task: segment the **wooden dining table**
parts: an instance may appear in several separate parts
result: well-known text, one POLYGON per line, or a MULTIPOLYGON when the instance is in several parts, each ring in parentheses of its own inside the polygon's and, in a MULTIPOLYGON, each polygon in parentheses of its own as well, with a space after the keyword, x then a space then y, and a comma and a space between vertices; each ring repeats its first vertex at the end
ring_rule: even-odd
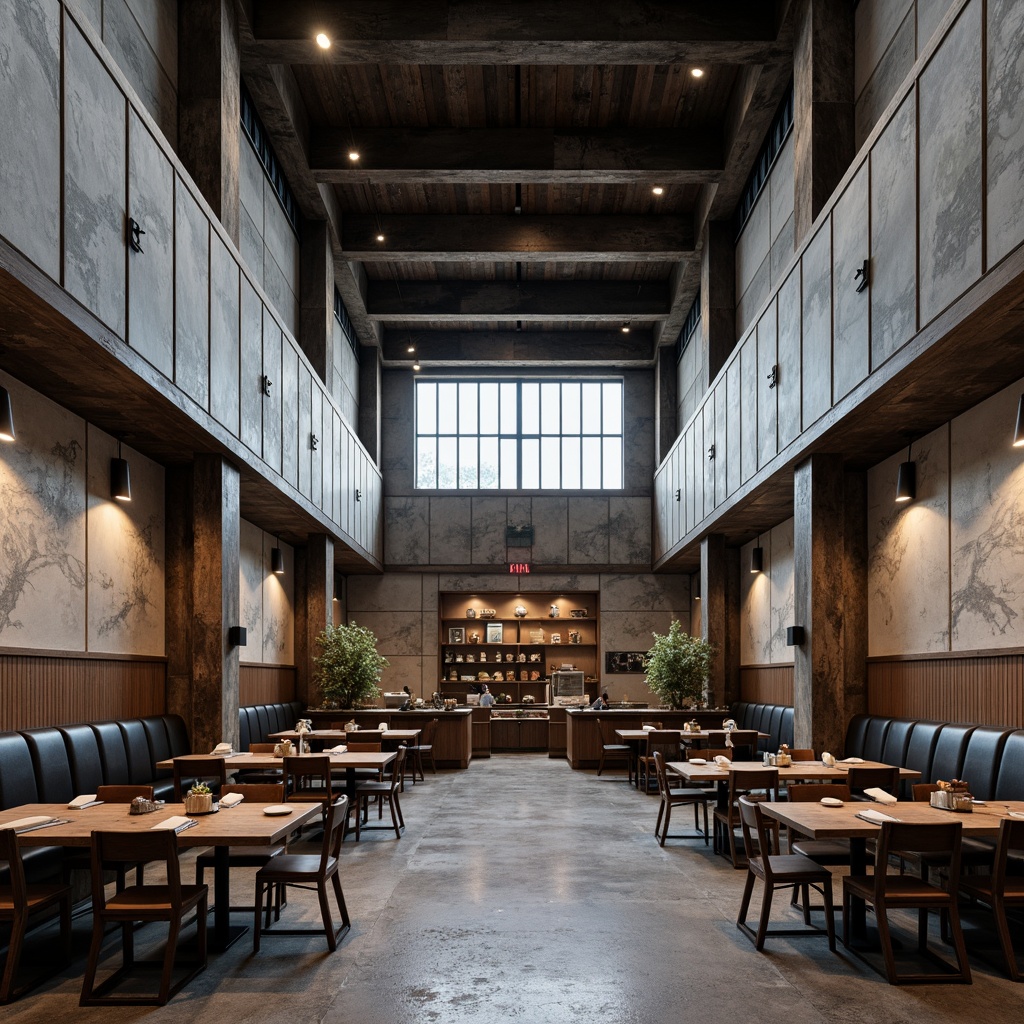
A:
MULTIPOLYGON (((812 839, 847 839, 850 843, 850 875, 865 875, 867 871, 866 843, 879 835, 881 825, 856 816, 868 809, 881 812, 904 823, 913 824, 938 824, 956 820, 961 823, 963 837, 996 838, 1001 821, 1013 812, 1024 815, 1024 801, 979 802, 970 813, 953 812, 933 807, 925 801, 899 801, 895 805, 853 801, 834 807, 826 806, 818 802, 760 802, 762 813, 781 822, 812 839)), ((865 903, 855 897, 851 904, 851 931, 855 946, 874 948, 878 941, 867 933, 865 903)))
POLYGON ((264 813, 265 803, 244 801, 234 807, 203 815, 186 815, 182 803, 161 804, 156 812, 130 816, 127 804, 99 803, 80 810, 71 810, 64 804, 25 804, 0 811, 0 828, 17 819, 43 815, 59 823, 18 833, 18 845, 26 847, 90 847, 92 831, 144 832, 173 816, 189 817, 197 823, 177 833, 178 848, 215 847, 214 875, 216 898, 214 904, 214 927, 209 942, 212 951, 224 951, 247 930, 246 926, 231 924, 229 890, 229 847, 266 846, 280 843, 298 827, 321 815, 320 804, 293 804, 289 814, 272 816, 264 813))
MULTIPOLYGON (((616 729, 615 733, 621 740, 631 748, 631 755, 634 766, 635 785, 639 789, 639 758, 645 753, 648 735, 653 730, 645 729, 616 729)), ((655 731, 675 733, 679 735, 681 743, 686 745, 696 740, 707 741, 713 733, 722 734, 723 730, 719 729, 711 730, 688 730, 680 728, 668 728, 655 731)), ((767 732, 756 731, 759 740, 769 736, 767 732)), ((749 734, 755 730, 737 730, 749 734)))
MULTIPOLYGON (((361 730, 356 730, 348 733, 343 729, 323 728, 309 731, 304 734, 307 742, 316 742, 323 745, 343 743, 351 740, 359 743, 361 730)), ((382 744, 394 745, 394 749, 401 744, 411 745, 416 743, 422 731, 418 729, 387 729, 382 732, 381 739, 382 744)), ((286 730, 268 734, 268 740, 278 741, 286 739, 296 741, 299 735, 295 730, 286 730)), ((375 733, 379 730, 364 730, 375 733)))

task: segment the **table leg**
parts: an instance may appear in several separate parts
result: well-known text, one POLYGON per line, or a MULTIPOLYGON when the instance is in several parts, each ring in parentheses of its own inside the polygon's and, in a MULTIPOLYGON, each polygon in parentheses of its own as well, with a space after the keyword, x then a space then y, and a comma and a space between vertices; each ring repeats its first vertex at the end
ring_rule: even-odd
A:
MULTIPOLYGON (((855 944, 865 944, 867 940, 866 917, 866 906, 863 900, 855 896, 851 900, 851 919, 850 926, 852 939, 855 944)), ((865 876, 867 872, 866 845, 866 840, 862 837, 850 839, 850 876, 865 876)))
POLYGON ((209 938, 209 949, 214 952, 223 952, 242 936, 249 928, 241 925, 231 925, 230 918, 229 859, 229 847, 224 845, 215 847, 214 873, 215 895, 213 935, 209 938))

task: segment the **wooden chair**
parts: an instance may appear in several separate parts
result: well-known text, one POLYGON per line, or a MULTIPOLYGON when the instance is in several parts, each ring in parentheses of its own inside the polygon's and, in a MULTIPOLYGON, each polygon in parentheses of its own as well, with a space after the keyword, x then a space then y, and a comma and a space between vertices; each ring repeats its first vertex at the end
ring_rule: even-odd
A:
POLYGON ((406 763, 412 770, 411 774, 413 785, 417 780, 417 771, 421 781, 426 781, 423 767, 425 758, 429 759, 432 774, 436 774, 433 750, 433 746, 439 724, 438 718, 432 718, 422 729, 419 739, 419 743, 407 747, 407 758, 406 763))
MULTIPOLYGON (((849 865, 851 853, 849 839, 814 839, 804 836, 789 825, 787 840, 789 852, 809 857, 816 863, 826 867, 849 865)), ((801 784, 790 784, 788 788, 788 799, 792 802, 818 802, 825 796, 848 802, 852 799, 849 786, 841 783, 805 783, 801 784)), ((805 922, 809 911, 823 908, 809 906, 804 902, 805 922)), ((799 890, 795 889, 790 903, 798 905, 799 890)), ((868 855, 868 864, 873 859, 868 855)))
POLYGON ((707 746, 727 750, 728 754, 732 759, 741 761, 759 759, 755 757, 758 741, 758 730, 743 730, 737 729, 730 732, 723 730, 710 730, 707 739, 707 746))
POLYGON ((790 748, 790 754, 794 762, 813 761, 817 760, 813 749, 809 748, 790 748))
POLYGON ((368 816, 369 802, 373 799, 377 799, 378 809, 378 817, 382 820, 383 801, 387 799, 394 829, 397 838, 401 838, 401 828, 405 827, 399 800, 399 792, 406 756, 406 747, 400 746, 393 762, 390 782, 378 781, 362 782, 357 785, 355 794, 356 840, 361 838, 361 822, 366 820, 368 816))
POLYGON ((660 787, 655 770, 654 753, 660 751, 664 762, 682 761, 681 742, 679 732, 671 730, 667 731, 653 730, 647 733, 646 753, 641 753, 637 759, 637 772, 640 788, 645 792, 649 792, 651 779, 655 782, 656 787, 660 787))
POLYGON ((1010 852, 1024 850, 1024 820, 1012 820, 1007 818, 1001 821, 992 872, 984 875, 962 875, 960 879, 960 889, 964 894, 982 902, 991 907, 1010 978, 1015 982, 1022 980, 1006 916, 1007 907, 1024 907, 1024 876, 1007 874, 1007 866, 1010 852))
POLYGON ((633 782, 633 752, 628 744, 620 743, 614 738, 614 732, 609 723, 598 718, 596 724, 601 745, 600 750, 597 776, 601 775, 607 762, 612 763, 621 762, 626 764, 629 783, 633 782))
MULTIPOLYGON (((153 801, 155 788, 151 785, 137 784, 124 784, 122 785, 102 785, 97 787, 96 800, 106 803, 130 804, 137 796, 153 801)), ((62 875, 65 885, 70 881, 71 872, 75 870, 91 870, 91 851, 87 848, 65 848, 63 852, 62 875)), ((116 883, 119 891, 125 887, 126 869, 124 865, 119 865, 116 870, 116 883)), ((142 884, 144 880, 144 863, 135 863, 136 884, 142 884)))
POLYGON ((666 838, 695 838, 702 834, 706 847, 709 842, 708 813, 708 802, 712 795, 709 791, 700 789, 672 789, 666 767, 666 761, 661 750, 655 750, 652 756, 659 791, 660 803, 655 832, 661 846, 665 846, 666 838), (698 835, 681 835, 669 836, 668 831, 672 807, 692 804, 694 812, 694 827, 698 835), (703 809, 704 832, 699 832, 699 824, 698 811, 699 807, 703 809))
MULTIPOLYGON (((259 769, 245 769, 236 773, 236 779, 247 784, 273 784, 283 782, 283 774, 280 769, 266 768, 259 769)), ((249 744, 249 752, 254 754, 273 755, 276 744, 272 742, 258 742, 249 744)))
POLYGON ((204 886, 185 886, 181 885, 176 836, 173 830, 148 830, 139 832, 92 832, 92 889, 93 931, 79 1005, 163 1005, 207 965, 206 921, 208 889, 204 886), (147 996, 134 994, 118 996, 108 994, 135 965, 133 922, 167 921, 169 927, 158 994, 147 996), (126 888, 107 901, 103 879, 104 868, 134 862, 162 861, 166 870, 166 883, 158 886, 137 885, 126 888), (105 929, 108 923, 121 924, 123 962, 119 969, 97 986, 96 977, 105 929), (197 929, 197 959, 190 964, 185 976, 171 985, 178 937, 186 916, 194 911, 197 929))
POLYGON ((848 783, 853 800, 870 800, 871 798, 864 795, 864 791, 869 788, 880 788, 893 796, 898 796, 899 778, 899 767, 873 767, 851 766, 847 773, 848 783))
POLYGON ((126 784, 122 785, 102 785, 97 788, 96 799, 106 803, 128 804, 138 797, 150 800, 154 799, 154 789, 153 785, 133 784, 126 784))
MULTIPOLYGON (((267 805, 283 803, 285 798, 285 787, 283 781, 275 784, 268 783, 258 784, 241 783, 227 784, 222 788, 221 795, 240 794, 250 803, 267 805)), ((228 847, 228 860, 230 868, 261 868, 272 858, 284 853, 286 849, 285 844, 274 844, 266 846, 250 846, 228 847)), ((199 851, 196 860, 195 882, 198 886, 205 883, 205 869, 213 869, 215 865, 215 851, 211 848, 199 851)), ((283 890, 279 890, 274 905, 275 915, 279 917, 283 890)), ((230 906, 229 911, 252 911, 252 906, 230 906)), ((221 894, 217 892, 215 897, 220 898, 221 894)))
POLYGON ((9 884, 0 885, 0 921, 10 922, 11 927, 6 962, 0 986, 0 1004, 5 1004, 32 987, 46 975, 16 990, 15 984, 30 916, 55 906, 59 909, 62 953, 65 960, 70 959, 71 941, 71 890, 67 885, 47 884, 27 884, 16 832, 10 828, 0 829, 0 861, 8 864, 9 884))
POLYGON ((286 853, 271 859, 256 873, 253 942, 253 952, 259 952, 262 935, 301 935, 315 933, 320 929, 270 929, 270 891, 275 887, 297 886, 307 888, 316 886, 324 931, 330 951, 336 950, 338 937, 351 925, 338 873, 340 852, 348 811, 348 798, 342 795, 328 807, 320 855, 286 853), (328 898, 327 885, 329 879, 332 883, 342 923, 338 930, 334 928, 328 898), (261 927, 261 910, 266 899, 266 925, 261 927))
POLYGON ((887 978, 892 985, 907 982, 953 981, 970 982, 971 976, 957 905, 960 877, 961 822, 951 822, 917 825, 895 822, 883 822, 876 848, 876 870, 872 876, 846 876, 843 885, 843 943, 849 948, 852 898, 858 897, 873 906, 887 978), (897 973, 888 915, 891 909, 918 909, 918 951, 947 968, 946 973, 897 973), (912 875, 893 875, 886 871, 889 856, 902 848, 941 856, 948 861, 950 873, 945 889, 912 875), (955 967, 932 951, 927 945, 929 909, 947 914, 956 960, 955 967))
POLYGON ((773 896, 776 889, 790 887, 804 892, 804 922, 809 925, 808 888, 814 888, 822 895, 829 949, 835 951, 835 928, 831 889, 832 877, 828 869, 800 854, 781 855, 778 851, 778 835, 767 826, 758 802, 744 795, 738 801, 748 871, 736 925, 753 941, 758 952, 763 949, 766 935, 802 936, 822 933, 820 929, 807 927, 799 929, 782 928, 768 930, 773 896), (755 882, 759 877, 764 885, 759 923, 756 935, 745 922, 755 882))
POLYGON ((176 802, 181 802, 192 780, 212 783, 211 788, 215 793, 219 792, 227 781, 226 760, 222 757, 191 757, 186 760, 182 758, 174 758, 172 763, 174 784, 174 796, 176 802))
MULTIPOLYGON (((742 771, 730 770, 728 802, 725 808, 716 808, 714 812, 714 852, 723 854, 728 849, 734 868, 740 869, 747 865, 736 834, 741 827, 738 801, 740 796, 764 793, 763 799, 778 800, 778 771, 775 767, 742 771)), ((779 825, 773 821, 769 827, 777 834, 779 825)))

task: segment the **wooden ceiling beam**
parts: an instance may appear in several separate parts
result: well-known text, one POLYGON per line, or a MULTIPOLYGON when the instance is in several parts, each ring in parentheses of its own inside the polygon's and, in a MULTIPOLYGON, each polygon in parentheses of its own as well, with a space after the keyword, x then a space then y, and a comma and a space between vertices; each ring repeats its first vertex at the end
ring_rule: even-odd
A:
POLYGON ((648 216, 498 215, 387 215, 345 215, 342 221, 342 247, 347 258, 371 262, 396 261, 433 262, 467 258, 489 261, 517 260, 524 261, 671 261, 693 251, 692 218, 648 216), (385 240, 377 241, 380 232, 385 240))
POLYGON ((778 58, 776 4, 765 0, 688 0, 571 0, 421 0, 414 4, 398 0, 250 0, 254 54, 267 63, 468 64, 515 65, 767 63, 778 58), (319 48, 313 37, 321 30, 333 41, 327 50, 319 48))
POLYGON ((665 282, 594 281, 477 281, 411 282, 369 281, 367 293, 367 315, 371 320, 440 323, 455 321, 540 321, 569 320, 583 322, 618 320, 633 323, 651 323, 664 317, 669 309, 669 289, 665 282))
POLYGON ((636 329, 625 335, 620 330, 548 331, 483 330, 479 331, 414 331, 389 329, 384 332, 382 351, 385 363, 407 365, 415 359, 428 369, 443 365, 553 365, 557 366, 607 364, 649 366, 653 358, 654 342, 651 330, 636 329), (407 352, 410 346, 415 348, 414 354, 407 352))
POLYGON ((349 184, 404 182, 447 183, 509 182, 623 183, 694 184, 717 181, 723 173, 723 140, 719 131, 649 130, 597 130, 588 132, 542 128, 516 129, 463 128, 385 128, 345 130, 330 128, 310 133, 310 167, 316 181, 349 184), (360 154, 357 162, 348 157, 354 148, 360 154))

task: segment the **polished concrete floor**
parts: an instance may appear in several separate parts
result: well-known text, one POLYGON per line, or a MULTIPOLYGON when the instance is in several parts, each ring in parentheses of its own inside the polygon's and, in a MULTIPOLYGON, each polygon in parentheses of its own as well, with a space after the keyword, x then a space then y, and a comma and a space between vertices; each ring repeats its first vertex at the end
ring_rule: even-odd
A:
MULTIPOLYGON (((842 953, 830 954, 824 938, 772 939, 760 955, 734 924, 744 875, 697 841, 678 840, 661 849, 652 835, 658 800, 636 793, 618 773, 599 778, 538 755, 503 756, 473 763, 468 771, 440 773, 406 793, 403 804, 408 827, 400 841, 387 831, 345 845, 343 879, 354 926, 337 952, 329 955, 322 937, 266 939, 255 957, 248 934, 225 954, 211 956, 208 969, 165 1008, 78 1009, 88 914, 76 920, 77 961, 70 969, 0 1013, 11 1024, 72 1017, 76 1020, 320 1024, 386 1024, 521 1021, 525 1024, 637 1024, 681 1019, 705 1024, 757 1020, 802 1024, 855 1021, 870 1024, 1018 1021, 1024 1008, 1024 991, 980 959, 972 958, 975 984, 891 987, 864 964, 842 953)), ((294 891, 285 912, 289 922, 317 920, 313 895, 294 891)), ((249 899, 251 873, 241 872, 233 885, 235 903, 249 899)), ((37 938, 25 957, 30 962, 51 955, 45 941, 37 938)), ((791 914, 782 897, 776 915, 780 922, 791 914)), ((689 823, 684 811, 677 811, 679 827, 689 823)))

